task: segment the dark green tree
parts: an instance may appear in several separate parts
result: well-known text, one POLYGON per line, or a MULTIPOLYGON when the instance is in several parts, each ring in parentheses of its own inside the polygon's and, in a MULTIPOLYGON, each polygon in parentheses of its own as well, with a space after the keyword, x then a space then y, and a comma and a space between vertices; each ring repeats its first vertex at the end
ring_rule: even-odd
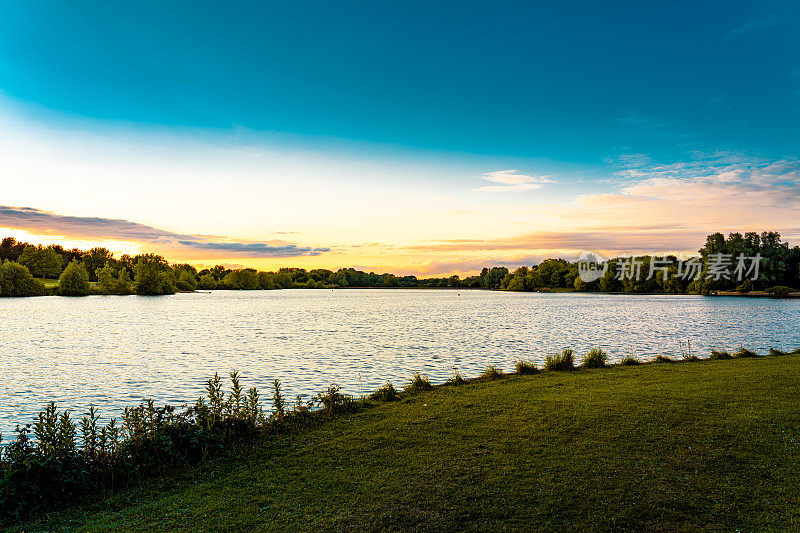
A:
POLYGON ((89 275, 83 263, 73 260, 67 266, 61 274, 59 278, 58 294, 65 296, 84 296, 91 293, 91 286, 89 280, 89 275))

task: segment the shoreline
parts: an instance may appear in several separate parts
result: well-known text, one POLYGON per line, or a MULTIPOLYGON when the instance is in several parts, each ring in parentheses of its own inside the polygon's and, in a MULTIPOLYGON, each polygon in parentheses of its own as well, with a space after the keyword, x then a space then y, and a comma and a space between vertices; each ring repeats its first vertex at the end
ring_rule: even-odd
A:
MULTIPOLYGON (((701 364, 684 364, 680 361, 569 371, 553 370, 474 378, 457 383, 430 385, 414 376, 404 391, 384 391, 361 409, 334 402, 339 413, 316 411, 318 423, 256 437, 207 466, 189 467, 188 474, 175 473, 188 484, 162 483, 156 478, 106 496, 96 503, 52 514, 25 526, 25 530, 111 528, 124 530, 197 528, 211 508, 221 505, 238 511, 218 515, 226 528, 252 529, 255 525, 297 530, 307 517, 314 516, 322 529, 336 528, 343 516, 358 529, 368 528, 386 514, 406 516, 394 502, 411 487, 439 511, 433 517, 423 513, 402 523, 390 522, 397 528, 437 528, 437 515, 474 524, 488 506, 499 505, 504 518, 498 522, 482 522, 487 529, 499 528, 520 514, 535 524, 561 528, 646 528, 655 524, 718 523, 725 529, 748 524, 767 527, 778 508, 771 505, 766 516, 748 508, 760 499, 717 497, 713 500, 730 502, 732 515, 720 515, 712 503, 684 514, 670 515, 674 502, 653 497, 659 486, 671 487, 679 479, 693 487, 675 491, 675 496, 724 490, 732 482, 725 465, 708 457, 736 455, 757 465, 768 457, 781 477, 790 475, 791 463, 774 459, 792 451, 782 441, 800 430, 800 416, 786 407, 800 399, 795 384, 800 371, 797 353, 780 357, 738 357, 731 361, 707 360, 701 364), (576 490, 604 493, 617 510, 630 509, 618 523, 607 513, 581 503, 578 514, 550 515, 535 502, 556 506, 576 490), (387 493, 380 509, 362 507, 363 499, 346 504, 339 498, 363 493, 349 488, 371 482, 397 484, 396 490, 363 490, 364 498, 387 493), (478 515, 470 514, 471 498, 459 497, 464 475, 477 476, 467 485, 480 492, 478 515), (263 515, 257 508, 292 509, 299 494, 310 495, 302 513, 263 515), (511 493, 497 490, 492 479, 513 490, 512 502, 530 495, 535 517, 526 515, 526 507, 505 504, 511 493), (576 487, 549 491, 548 471, 552 467, 576 487), (724 411, 740 412, 739 403, 760 411, 754 418, 724 419, 724 411), (414 479, 440 460, 446 461, 433 478, 423 482, 414 479), (573 461, 561 451, 561 442, 572 442, 581 461, 573 461), (221 500, 204 497, 208 483, 224 493, 221 500), (653 466, 620 478, 621 473, 652 459, 653 466), (687 458, 693 458, 689 471, 702 471, 701 477, 681 475, 687 458), (654 486, 640 498, 631 495, 632 486, 654 486), (741 447, 731 435, 746 435, 751 446, 741 447), (276 476, 283 480, 271 490, 261 483, 276 476), (291 480, 299 475, 311 485, 294 487, 291 480), (523 487, 539 478, 546 485, 528 490, 523 487), (685 432, 664 433, 678 423, 685 432), (339 509, 326 520, 323 510, 339 509), (783 421, 779 426, 760 420, 783 421), (766 394, 773 401, 757 401, 766 394), (338 467, 347 469, 340 479, 338 467), (329 502, 317 510, 316 502, 329 502), (737 379, 744 371, 749 380, 737 379), (617 466, 603 466, 612 459, 617 466), (746 425, 752 420, 759 429, 746 425)), ((800 512, 800 504, 791 484, 765 483, 759 471, 736 462, 734 471, 744 487, 755 483, 761 493, 778 490, 794 494, 795 498, 771 497, 783 512, 800 512)))

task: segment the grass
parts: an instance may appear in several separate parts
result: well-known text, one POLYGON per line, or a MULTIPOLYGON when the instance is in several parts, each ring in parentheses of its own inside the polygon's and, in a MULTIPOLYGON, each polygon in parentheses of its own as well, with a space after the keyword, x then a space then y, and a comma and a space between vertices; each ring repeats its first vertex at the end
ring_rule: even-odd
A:
POLYGON ((43 282, 46 288, 51 289, 57 288, 58 286, 58 279, 44 279, 43 282))
POLYGON ((631 366, 638 365, 642 364, 639 360, 632 356, 626 356, 620 360, 619 364, 625 366, 631 366))
POLYGON ((575 369, 574 362, 574 353, 572 349, 565 349, 559 354, 548 355, 545 362, 545 370, 552 371, 562 371, 573 370, 575 369))
POLYGON ((533 361, 518 360, 515 364, 515 373, 519 375, 531 375, 539 373, 540 371, 537 367, 533 361))
POLYGON ((221 530, 338 531, 383 530, 515 530, 538 531, 638 530, 669 531, 798 530, 800 526, 800 387, 800 357, 779 357, 668 365, 616 366, 593 372, 553 372, 440 388, 335 419, 325 426, 300 434, 268 437, 232 457, 144 484, 93 505, 50 516, 24 530, 119 531, 221 530))

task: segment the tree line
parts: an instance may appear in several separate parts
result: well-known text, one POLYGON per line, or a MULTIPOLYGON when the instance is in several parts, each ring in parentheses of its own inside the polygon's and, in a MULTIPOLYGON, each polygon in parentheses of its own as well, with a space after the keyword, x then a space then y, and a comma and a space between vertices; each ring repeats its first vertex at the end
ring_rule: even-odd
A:
POLYGON ((480 274, 463 278, 458 276, 423 278, 360 271, 353 268, 327 269, 280 268, 276 271, 260 271, 250 268, 231 269, 221 265, 200 270, 186 263, 169 263, 164 257, 150 253, 116 257, 106 248, 98 247, 88 250, 66 249, 58 245, 41 246, 17 241, 10 236, 0 240, 0 296, 116 294, 162 295, 185 291, 221 289, 234 290, 266 290, 294 288, 475 288, 526 291, 560 289, 601 292, 672 293, 693 293, 706 294, 723 290, 741 291, 779 289, 788 292, 791 287, 800 287, 800 247, 790 247, 777 232, 752 233, 710 234, 699 252, 696 275, 686 276, 683 261, 675 256, 658 257, 614 258, 607 262, 605 272, 597 279, 586 283, 579 275, 578 263, 556 258, 548 259, 530 267, 524 266, 511 271, 504 267, 483 268, 480 274), (756 279, 713 275, 714 259, 725 258, 732 262, 739 256, 758 257, 759 267, 756 279), (636 266, 637 276, 621 276, 620 272, 625 263, 636 266), (57 288, 51 290, 43 281, 58 278, 57 288))

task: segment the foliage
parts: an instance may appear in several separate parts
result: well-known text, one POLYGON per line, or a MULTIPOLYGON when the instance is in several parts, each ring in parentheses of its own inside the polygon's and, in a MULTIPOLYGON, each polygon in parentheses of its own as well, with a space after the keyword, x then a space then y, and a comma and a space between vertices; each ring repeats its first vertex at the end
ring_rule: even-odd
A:
POLYGON ((89 275, 83 264, 73 259, 64 270, 59 277, 58 294, 65 296, 84 296, 91 293, 91 286, 89 282, 89 275))
POLYGON ((176 286, 179 290, 184 291, 194 291, 197 287, 198 282, 194 275, 190 272, 186 270, 180 270, 177 279, 176 286))
MULTIPOLYGON (((281 268, 274 272, 258 272, 253 269, 230 269, 221 265, 199 271, 187 264, 170 266, 163 258, 154 254, 124 255, 117 259, 106 248, 94 248, 88 251, 67 250, 57 245, 42 247, 18 242, 9 236, 0 242, 0 259, 16 261, 29 249, 28 255, 48 256, 54 265, 53 257, 60 256, 62 266, 76 259, 86 265, 91 281, 100 281, 99 274, 108 263, 120 277, 135 278, 138 263, 143 262, 151 268, 140 271, 140 282, 133 284, 137 294, 171 294, 176 290, 217 289, 252 290, 256 289, 377 287, 464 288, 502 289, 514 291, 578 290, 583 291, 651 293, 697 293, 708 294, 718 291, 745 291, 773 288, 776 296, 787 296, 792 287, 800 286, 800 247, 789 247, 776 232, 730 233, 727 238, 720 233, 709 234, 698 258, 702 267, 696 280, 681 275, 678 258, 674 256, 660 257, 658 266, 652 256, 633 257, 641 274, 640 279, 621 279, 617 272, 622 258, 610 259, 606 273, 599 279, 586 284, 578 275, 577 264, 560 258, 549 258, 536 265, 519 267, 511 273, 506 267, 483 268, 480 274, 463 278, 456 276, 420 279, 414 276, 399 276, 389 273, 364 272, 353 268, 341 268, 335 271, 324 269, 281 268), (733 275, 719 279, 709 276, 709 259, 720 254, 734 258, 742 254, 746 257, 761 256, 758 280, 746 276, 740 281, 733 275)), ((126 282, 100 284, 99 291, 106 294, 126 294, 126 282)), ((54 267, 48 272, 39 269, 40 260, 31 271, 37 276, 59 274, 54 267)))
POLYGON ((458 370, 454 370, 452 374, 448 379, 445 384, 448 385, 461 385, 467 383, 467 382, 462 376, 458 370))
POLYGON ((413 394, 429 390, 431 390, 433 387, 431 383, 426 376, 424 376, 417 372, 414 372, 411 381, 404 387, 403 392, 407 394, 413 394))
POLYGON ((207 273, 202 275, 201 275, 198 281, 197 288, 205 290, 212 290, 217 288, 218 283, 211 273, 207 273))
POLYGON ((240 269, 232 271, 225 276, 222 281, 224 287, 228 289, 239 290, 256 290, 260 289, 259 277, 257 271, 253 269, 240 269))
POLYGON ((716 360, 721 360, 730 359, 732 358, 731 354, 726 351, 720 351, 712 350, 711 353, 711 359, 716 360))
POLYGON ((734 355, 736 357, 751 358, 758 357, 758 354, 741 346, 740 347, 734 355))
POLYGON ((641 363, 639 360, 632 356, 626 356, 620 360, 619 364, 625 366, 629 366, 640 365, 641 363))
POLYGON ((58 277, 62 268, 62 258, 52 247, 34 246, 26 246, 23 251, 18 260, 20 264, 27 267, 33 276, 41 278, 49 277, 52 278, 58 277))
POLYGON ((774 286, 767 289, 765 291, 775 297, 786 297, 796 291, 792 288, 787 286, 774 286))
POLYGON ((583 357, 582 366, 585 368, 603 368, 607 366, 607 355, 602 349, 598 348, 592 348, 584 358, 583 357))
POLYGON ((98 281, 97 290, 102 294, 109 294, 124 295, 132 293, 132 284, 127 269, 120 267, 118 272, 110 262, 106 262, 104 266, 96 271, 96 277, 98 281))
POLYGON ((137 295, 153 295, 174 294, 176 290, 174 274, 165 260, 159 256, 145 254, 144 256, 140 256, 135 265, 134 270, 134 279, 133 288, 137 295))
POLYGON ((651 362, 658 363, 664 363, 668 364, 677 362, 676 360, 663 355, 659 355, 651 362))
POLYGON ((38 296, 47 294, 47 290, 41 280, 35 279, 31 274, 28 268, 16 262, 5 260, 0 265, 0 296, 11 297, 38 296))
POLYGON ((397 401, 401 398, 398 392, 394 387, 391 382, 387 382, 387 384, 379 388, 368 396, 367 399, 372 401, 383 402, 390 402, 397 401))
POLYGON ((479 377, 478 379, 482 381, 491 381, 503 378, 503 373, 499 369, 493 365, 489 365, 479 377))
POLYGON ((558 371, 573 370, 575 369, 574 362, 574 353, 572 349, 566 348, 559 354, 548 355, 545 362, 545 370, 552 371, 558 371))
POLYGON ((530 375, 535 374, 539 372, 539 370, 534 362, 522 360, 518 360, 515 364, 515 373, 519 375, 530 375))

